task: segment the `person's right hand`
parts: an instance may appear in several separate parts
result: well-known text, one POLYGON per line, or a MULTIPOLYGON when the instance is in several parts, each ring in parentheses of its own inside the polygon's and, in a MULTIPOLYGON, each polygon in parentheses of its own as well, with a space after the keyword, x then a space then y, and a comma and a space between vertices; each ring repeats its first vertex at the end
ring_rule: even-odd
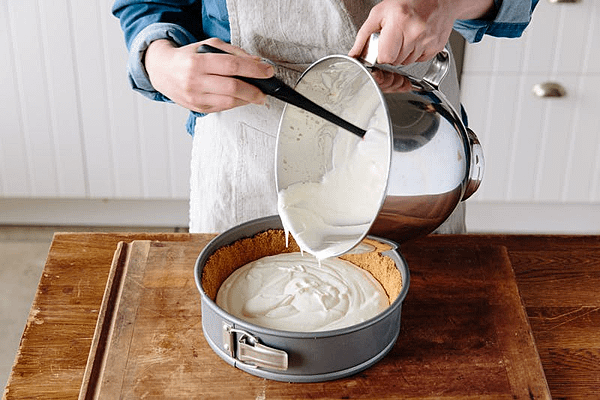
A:
POLYGON ((168 40, 159 40, 152 42, 147 50, 144 63, 151 82, 155 89, 176 103, 190 110, 205 113, 217 112, 252 103, 261 104, 265 103, 266 95, 254 86, 232 77, 239 76, 258 78, 269 78, 273 76, 274 70, 272 66, 264 62, 258 57, 250 55, 241 49, 226 43, 218 39, 213 38, 178 48, 174 43, 168 40), (219 48, 231 54, 197 53, 198 47, 204 43, 219 48))
POLYGON ((378 44, 378 56, 377 61, 382 64, 403 65, 430 60, 443 49, 451 33, 456 19, 477 19, 484 18, 495 9, 494 0, 383 0, 372 8, 368 17, 359 30, 352 48, 348 54, 352 57, 358 57, 363 50, 369 38, 372 33, 380 33, 378 44))

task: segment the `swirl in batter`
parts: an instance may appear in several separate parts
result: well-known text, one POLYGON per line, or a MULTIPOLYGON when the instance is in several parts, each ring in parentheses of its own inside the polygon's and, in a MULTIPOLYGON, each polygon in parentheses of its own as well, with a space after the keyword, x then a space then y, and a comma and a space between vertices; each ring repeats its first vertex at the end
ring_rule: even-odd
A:
POLYGON ((233 272, 222 285, 217 294, 216 302, 222 309, 243 320, 264 327, 280 330, 300 332, 309 332, 331 330, 350 326, 372 318, 389 306, 388 297, 380 283, 368 272, 346 261, 336 258, 330 258, 319 261, 311 256, 304 256, 300 253, 286 253, 260 259, 245 265, 233 272))

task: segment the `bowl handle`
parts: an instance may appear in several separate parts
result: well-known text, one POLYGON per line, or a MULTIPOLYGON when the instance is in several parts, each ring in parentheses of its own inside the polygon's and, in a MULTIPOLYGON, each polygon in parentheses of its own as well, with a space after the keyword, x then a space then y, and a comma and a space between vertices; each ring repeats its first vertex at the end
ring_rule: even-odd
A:
POLYGON ((469 143, 471 151, 471 157, 468 180, 462 199, 462 201, 467 199, 477 191, 482 181, 485 167, 485 163, 483 149, 475 133, 470 128, 466 128, 469 143))
MULTIPOLYGON (((446 47, 436 55, 422 79, 424 81, 436 90, 438 90, 439 85, 448 72, 450 64, 450 53, 447 47, 446 47)), ((408 75, 402 71, 402 66, 395 67, 390 65, 385 65, 377 64, 379 33, 372 33, 359 59, 367 68, 376 67, 383 67, 383 69, 402 74, 403 75, 408 75)), ((417 80, 419 80, 411 76, 409 77, 417 80)))
POLYGON ((422 79, 430 85, 435 89, 438 90, 440 84, 446 75, 449 69, 450 61, 450 52, 445 46, 444 49, 437 54, 434 58, 429 68, 425 74, 422 79))

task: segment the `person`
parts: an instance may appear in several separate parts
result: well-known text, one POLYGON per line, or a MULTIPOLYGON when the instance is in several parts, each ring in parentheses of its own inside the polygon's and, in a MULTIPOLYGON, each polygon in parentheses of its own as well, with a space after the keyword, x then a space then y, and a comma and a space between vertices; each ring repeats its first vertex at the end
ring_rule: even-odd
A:
MULTIPOLYGON (((277 195, 275 187, 274 158, 277 129, 284 104, 234 76, 266 78, 276 75, 292 87, 304 69, 316 60, 331 54, 359 55, 371 33, 379 32, 378 62, 399 66, 415 77, 426 70, 428 63, 447 43, 453 28, 472 43, 480 41, 484 35, 503 37, 519 37, 528 24, 538 0, 330 0, 326 1, 294 0, 165 0, 159 1, 115 0, 112 11, 120 21, 129 53, 127 69, 132 88, 150 99, 175 103, 191 111, 186 130, 193 135, 190 187, 190 232, 220 232, 248 220, 277 213, 277 195), (201 43, 207 43, 230 54, 196 53, 201 43)), ((452 62, 451 70, 440 87, 456 109, 460 109, 458 81, 455 66, 452 62)), ((462 204, 437 231, 446 233, 466 231, 462 204)))

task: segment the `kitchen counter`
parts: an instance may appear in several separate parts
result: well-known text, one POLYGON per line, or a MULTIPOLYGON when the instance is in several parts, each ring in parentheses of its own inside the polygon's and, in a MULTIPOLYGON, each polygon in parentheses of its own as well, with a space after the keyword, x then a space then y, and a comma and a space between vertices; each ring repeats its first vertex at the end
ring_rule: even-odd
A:
MULTIPOLYGON (((440 257, 445 254, 444 249, 505 249, 510 261, 550 392, 553 398, 598 398, 600 391, 600 236, 464 235, 432 235, 401 246, 401 252, 406 258, 411 272, 418 280, 420 271, 411 269, 411 265, 419 265, 430 256, 440 257)), ((79 396, 113 257, 119 242, 145 241, 168 242, 177 250, 177 242, 183 247, 200 250, 215 235, 166 233, 162 234, 61 233, 55 235, 22 338, 13 369, 4 393, 4 399, 42 398, 47 399, 75 399, 79 396)), ((289 397, 323 398, 338 398, 343 394, 327 395, 325 384, 283 384, 289 397)), ((261 382, 268 382, 231 368, 215 355, 215 364, 261 382)), ((272 399, 263 383, 262 395, 252 394, 252 398, 272 399)), ((387 398, 402 398, 402 393, 385 393, 387 398)), ((362 381, 349 379, 346 383, 349 387, 362 381)), ((345 398, 376 396, 365 391, 365 396, 350 395, 345 398)), ((405 317, 413 314, 403 312, 403 326, 405 317)), ((225 387, 222 396, 231 391, 225 387)), ((350 393, 360 393, 355 387, 350 393)))

